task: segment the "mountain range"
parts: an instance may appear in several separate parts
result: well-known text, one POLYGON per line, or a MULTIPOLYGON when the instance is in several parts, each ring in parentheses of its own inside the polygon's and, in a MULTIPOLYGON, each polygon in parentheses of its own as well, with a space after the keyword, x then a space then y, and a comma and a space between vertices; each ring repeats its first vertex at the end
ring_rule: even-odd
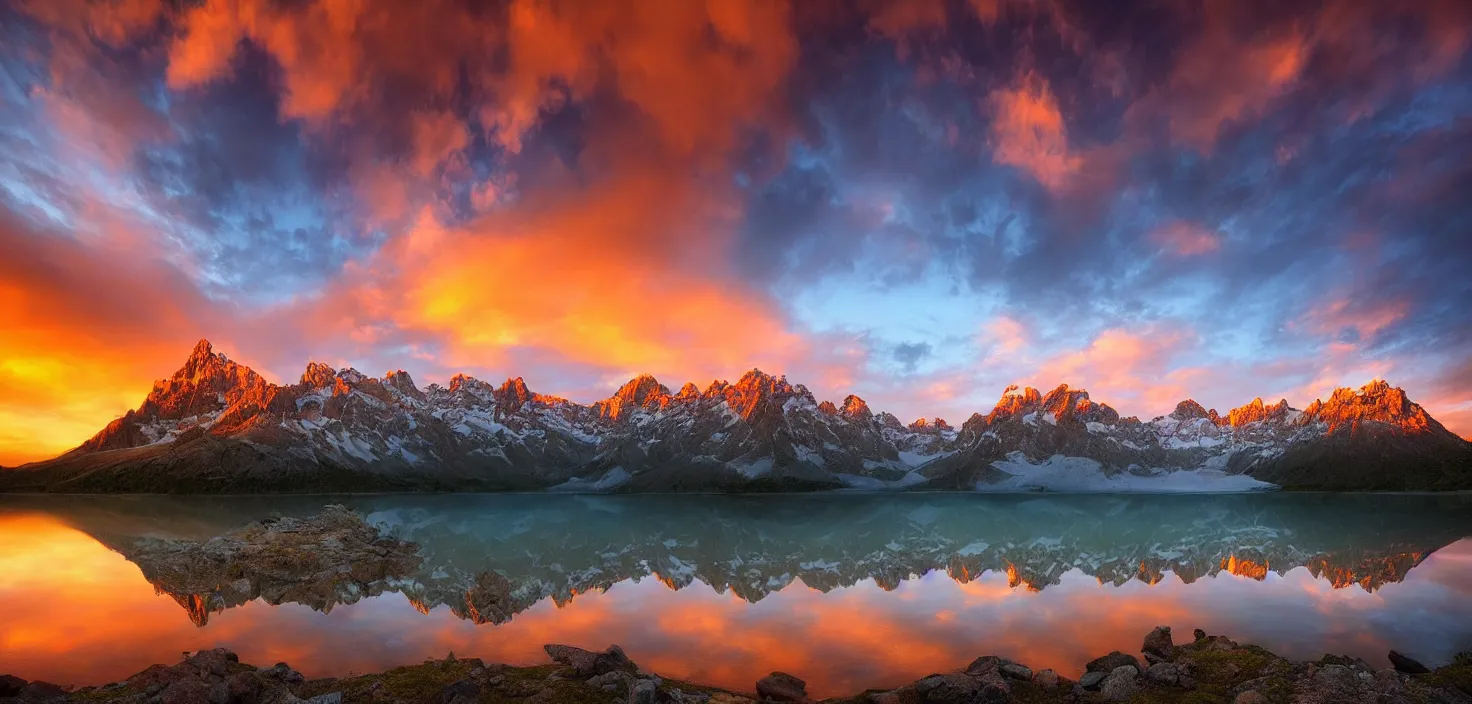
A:
POLYGON ((1169 414, 1148 421, 1126 416, 1064 384, 1046 393, 1009 386, 989 414, 975 413, 958 428, 939 418, 905 423, 850 394, 841 404, 818 400, 802 385, 752 369, 734 383, 686 384, 676 392, 647 375, 632 379, 608 399, 585 405, 531 391, 520 377, 495 385, 464 375, 422 389, 402 369, 376 377, 310 362, 296 384, 276 385, 200 340, 178 372, 156 383, 142 404, 59 458, 0 471, 0 491, 199 493, 434 490, 444 491, 703 492, 802 491, 823 489, 1014 491, 1235 491, 1280 488, 1338 490, 1444 490, 1472 488, 1472 444, 1447 430, 1400 389, 1378 380, 1358 389, 1343 388, 1301 410, 1256 399, 1223 415, 1185 399, 1169 414))

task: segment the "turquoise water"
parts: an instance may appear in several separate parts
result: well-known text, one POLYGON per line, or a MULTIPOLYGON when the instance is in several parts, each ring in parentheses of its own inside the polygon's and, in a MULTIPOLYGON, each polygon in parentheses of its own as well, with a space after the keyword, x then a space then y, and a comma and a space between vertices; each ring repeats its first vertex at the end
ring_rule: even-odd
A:
POLYGON ((77 684, 108 682, 193 648, 227 646, 254 662, 288 661, 312 677, 375 670, 448 653, 516 663, 544 662, 541 644, 559 641, 598 649, 618 642, 642 665, 670 675, 743 689, 772 669, 799 673, 819 696, 893 685, 991 653, 1076 675, 1088 659, 1111 650, 1137 650, 1144 632, 1164 623, 1185 636, 1198 627, 1300 658, 1343 652, 1380 664, 1391 647, 1436 665, 1472 644, 1472 497, 1462 495, 1325 495, 1276 493, 1210 496, 1029 495, 603 496, 489 495, 185 498, 163 497, 0 497, 0 662, 20 676, 77 684), (369 591, 307 604, 241 598, 228 587, 204 594, 169 594, 148 580, 149 569, 126 558, 136 540, 163 537, 202 540, 272 514, 308 515, 327 503, 343 503, 380 528, 417 544, 425 562, 418 572, 369 591), (510 597, 503 612, 478 611, 466 595, 488 571, 506 578, 510 597))

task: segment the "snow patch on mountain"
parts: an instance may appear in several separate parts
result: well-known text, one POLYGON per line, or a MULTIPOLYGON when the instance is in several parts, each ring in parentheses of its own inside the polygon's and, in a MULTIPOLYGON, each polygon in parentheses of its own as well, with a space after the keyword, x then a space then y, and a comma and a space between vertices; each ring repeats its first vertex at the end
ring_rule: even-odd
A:
POLYGON ((1129 472, 1107 473, 1100 462, 1091 458, 1054 455, 1041 462, 1033 463, 1022 452, 1010 452, 1006 459, 993 462, 992 466, 1008 475, 997 482, 977 482, 976 491, 1040 491, 1090 492, 1197 493, 1239 492, 1275 489, 1273 485, 1241 475, 1230 475, 1220 471, 1207 469, 1171 471, 1153 470, 1135 470, 1140 473, 1129 472))

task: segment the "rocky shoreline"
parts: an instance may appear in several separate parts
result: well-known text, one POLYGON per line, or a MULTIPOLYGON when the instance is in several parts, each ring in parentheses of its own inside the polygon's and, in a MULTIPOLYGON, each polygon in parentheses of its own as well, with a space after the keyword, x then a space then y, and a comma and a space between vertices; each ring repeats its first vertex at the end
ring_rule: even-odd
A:
POLYGON ((756 682, 751 692, 735 692, 662 677, 639 668, 616 644, 599 653, 565 645, 545 645, 551 664, 522 667, 483 663, 480 659, 450 656, 376 674, 309 680, 285 663, 263 668, 242 663, 229 650, 217 649, 188 654, 174 666, 155 665, 119 683, 70 690, 51 684, 0 675, 0 704, 107 702, 135 704, 375 704, 509 702, 548 704, 751 704, 758 702, 845 704, 1022 704, 1115 702, 1225 704, 1434 703, 1472 703, 1472 653, 1462 653, 1451 664, 1432 670, 1391 650, 1389 668, 1376 668, 1360 659, 1329 655, 1312 662, 1291 662, 1264 649, 1196 631, 1191 643, 1175 644, 1169 627, 1158 627, 1143 638, 1141 657, 1116 651, 1089 662, 1077 681, 995 656, 979 657, 963 670, 934 674, 892 690, 873 690, 849 696, 818 700, 809 698, 803 679, 776 671, 756 682))

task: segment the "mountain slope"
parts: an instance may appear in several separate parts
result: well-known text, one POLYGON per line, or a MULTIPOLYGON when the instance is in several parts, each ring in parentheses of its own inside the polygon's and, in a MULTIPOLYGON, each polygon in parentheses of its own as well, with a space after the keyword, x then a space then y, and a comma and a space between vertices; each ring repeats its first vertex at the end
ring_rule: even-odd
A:
POLYGON ((847 488, 952 490, 1233 491, 1272 488, 1434 490, 1472 487, 1472 445, 1446 430, 1400 390, 1378 380, 1358 390, 1342 389, 1301 411, 1257 399, 1225 415, 1185 399, 1171 414, 1148 421, 1123 417, 1082 390, 1062 385, 1047 393, 1010 386, 988 415, 975 414, 958 430, 939 418, 904 425, 890 413, 874 413, 862 399, 849 395, 841 405, 818 401, 806 387, 752 369, 734 384, 715 380, 703 390, 689 383, 675 393, 649 375, 633 379, 609 398, 587 406, 531 391, 520 377, 495 385, 465 375, 422 389, 401 369, 378 378, 310 362, 296 383, 277 386, 201 341, 174 375, 156 383, 141 405, 60 458, 0 472, 0 490, 185 493, 432 490, 679 491, 785 491, 847 488))

